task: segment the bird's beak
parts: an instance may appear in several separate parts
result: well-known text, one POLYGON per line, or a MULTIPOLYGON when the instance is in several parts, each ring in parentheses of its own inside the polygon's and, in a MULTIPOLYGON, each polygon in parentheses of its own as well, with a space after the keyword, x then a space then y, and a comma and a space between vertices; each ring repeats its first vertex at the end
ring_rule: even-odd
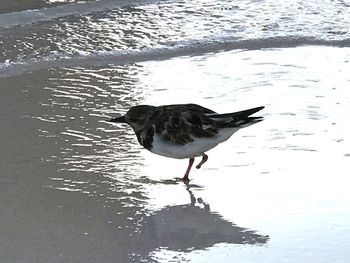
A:
POLYGON ((121 123, 127 123, 126 118, 125 120, 125 116, 121 116, 121 117, 114 118, 110 120, 110 122, 121 123))

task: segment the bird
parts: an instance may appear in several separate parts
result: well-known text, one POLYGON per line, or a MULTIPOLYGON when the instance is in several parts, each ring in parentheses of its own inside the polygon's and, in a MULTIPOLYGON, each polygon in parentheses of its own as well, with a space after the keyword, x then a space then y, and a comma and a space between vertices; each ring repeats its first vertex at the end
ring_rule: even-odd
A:
POLYGON ((214 111, 196 104, 175 104, 161 106, 141 105, 133 106, 127 111, 125 115, 110 119, 109 121, 115 123, 121 123, 130 125, 134 132, 140 145, 152 153, 171 158, 180 159, 189 159, 188 166, 182 180, 189 181, 189 174, 196 157, 203 157, 196 167, 199 170, 208 159, 206 152, 227 140, 236 132, 240 129, 262 121, 264 117, 252 117, 253 114, 263 109, 264 106, 257 107, 231 113, 218 114, 214 111))

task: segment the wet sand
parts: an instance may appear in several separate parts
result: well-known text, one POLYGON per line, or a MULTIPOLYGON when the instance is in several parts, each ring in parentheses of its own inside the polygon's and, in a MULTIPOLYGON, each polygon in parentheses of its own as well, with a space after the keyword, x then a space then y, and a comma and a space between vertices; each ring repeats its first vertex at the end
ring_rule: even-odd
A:
MULTIPOLYGON (((342 88, 348 77, 336 68, 342 66, 337 59, 328 59, 328 63, 334 65, 330 75, 315 73, 313 65, 303 69, 287 66, 289 76, 302 76, 306 79, 284 80, 280 74, 281 67, 274 63, 259 64, 259 59, 267 61, 292 52, 296 62, 307 54, 311 63, 319 51, 306 47, 292 50, 260 51, 254 54, 230 52, 209 56, 202 61, 192 58, 102 68, 73 68, 36 71, 1 79, 0 108, 2 125, 0 131, 1 142, 0 253, 4 262, 174 262, 178 261, 211 262, 215 259, 226 262, 233 260, 269 262, 276 260, 280 262, 307 261, 327 262, 331 259, 345 263, 348 256, 349 228, 347 220, 349 214, 348 169, 349 154, 345 142, 348 136, 347 127, 342 121, 348 113, 347 95, 342 88), (263 86, 265 90, 253 89, 254 84, 238 81, 237 90, 228 97, 220 94, 231 94, 224 88, 233 89, 219 74, 209 77, 224 89, 213 91, 210 87, 211 83, 203 81, 200 89, 187 91, 187 101, 204 90, 207 97, 198 97, 196 102, 222 112, 229 110, 228 105, 266 104, 265 121, 241 131, 230 140, 209 153, 209 162, 201 169, 192 171, 190 185, 173 179, 182 176, 188 161, 173 160, 154 155, 140 148, 131 130, 105 121, 133 105, 143 102, 153 104, 159 101, 170 103, 180 100, 184 87, 176 72, 179 66, 186 72, 191 72, 192 80, 200 80, 199 76, 209 76, 208 72, 218 70, 223 74, 235 60, 244 63, 246 55, 255 59, 246 63, 245 74, 254 74, 261 84, 272 75, 274 84, 263 86), (202 71, 195 75, 190 67, 199 64, 202 71), (309 86, 307 90, 301 85, 297 93, 294 81, 309 86), (265 76, 253 72, 262 72, 262 67, 270 73, 265 76), (171 84, 163 90, 165 80, 171 84), (330 83, 337 78, 337 86, 330 83), (288 100, 281 99, 288 93, 288 100)), ((325 52, 338 50, 324 48, 325 52)))

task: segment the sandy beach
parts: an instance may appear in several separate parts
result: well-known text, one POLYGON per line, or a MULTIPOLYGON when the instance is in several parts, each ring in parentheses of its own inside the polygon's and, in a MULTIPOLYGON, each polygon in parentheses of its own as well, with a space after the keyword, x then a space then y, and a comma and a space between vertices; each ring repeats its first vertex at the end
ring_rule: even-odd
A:
POLYGON ((349 147, 349 63, 350 59, 349 36, 345 29, 348 18, 343 13, 345 6, 340 3, 318 9, 312 4, 298 3, 304 15, 297 15, 282 2, 262 1, 260 10, 255 3, 238 2, 234 7, 229 1, 210 3, 175 2, 157 3, 137 1, 137 5, 112 4, 109 0, 89 3, 74 3, 82 13, 70 14, 68 3, 58 3, 63 16, 50 14, 55 6, 41 2, 31 18, 28 7, 16 8, 8 7, 0 17, 0 21, 7 21, 6 27, 0 25, 0 250, 1 262, 225 262, 348 262, 350 238, 349 147), (110 118, 124 114, 131 106, 142 104, 157 105, 174 103, 197 103, 221 113, 264 105, 263 122, 237 132, 231 139, 209 152, 209 161, 199 170, 193 169, 190 182, 186 184, 176 179, 184 174, 188 161, 171 159, 155 155, 141 148, 131 128, 107 122, 110 118), (294 21, 274 16, 276 10, 284 11, 294 21), (20 26, 14 26, 11 16, 27 22, 20 26), (331 29, 333 21, 338 31, 331 29))

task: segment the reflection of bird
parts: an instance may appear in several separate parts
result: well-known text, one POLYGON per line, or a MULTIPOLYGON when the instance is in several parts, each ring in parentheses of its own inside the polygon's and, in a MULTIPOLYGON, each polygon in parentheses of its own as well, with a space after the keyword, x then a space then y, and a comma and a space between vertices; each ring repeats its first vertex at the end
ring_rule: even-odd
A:
POLYGON ((213 246, 219 243, 255 245, 266 244, 269 240, 269 236, 260 234, 253 230, 237 226, 233 223, 225 219, 219 213, 210 211, 210 205, 200 198, 197 198, 191 189, 199 186, 189 185, 186 180, 186 189, 190 198, 190 203, 172 206, 167 206, 157 211, 152 212, 142 232, 142 237, 147 237, 148 243, 155 242, 156 247, 161 247, 169 249, 167 250, 179 251, 202 250, 213 246))
POLYGON ((199 198, 197 199, 191 190, 191 186, 188 181, 184 181, 185 185, 186 185, 186 189, 190 196, 191 202, 191 206, 195 206, 197 202, 197 204, 202 204, 205 211, 210 211, 210 207, 209 204, 205 203, 202 198, 199 198))
POLYGON ((265 107, 259 107, 232 113, 218 114, 211 110, 195 104, 180 104, 178 105, 154 106, 142 105, 133 107, 127 112, 125 116, 118 117, 111 120, 113 122, 130 124, 133 129, 140 144, 145 148, 153 153, 172 158, 182 159, 189 158, 189 164, 183 179, 188 180, 189 173, 194 161, 194 157, 202 156, 202 161, 195 167, 198 169, 208 160, 208 156, 204 153, 227 140, 238 130, 263 120, 263 117, 249 117, 265 107))

